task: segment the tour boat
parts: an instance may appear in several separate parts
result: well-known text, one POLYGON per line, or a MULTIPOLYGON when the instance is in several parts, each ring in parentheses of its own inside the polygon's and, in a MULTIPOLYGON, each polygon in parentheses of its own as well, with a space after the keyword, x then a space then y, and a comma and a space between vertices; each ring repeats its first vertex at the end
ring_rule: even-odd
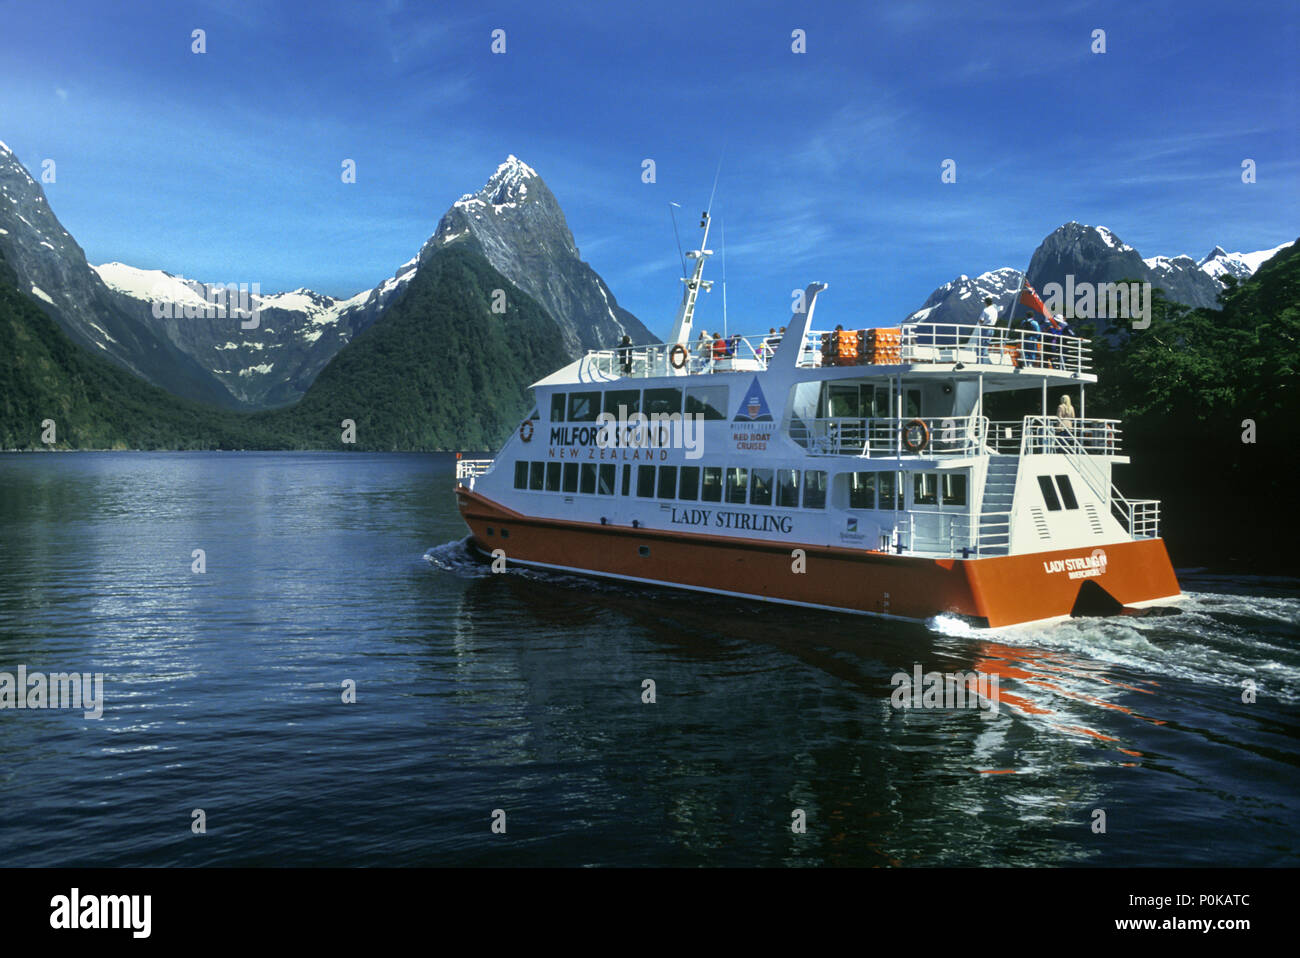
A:
POLYGON ((537 404, 493 460, 458 459, 456 492, 473 548, 496 562, 790 605, 921 621, 949 613, 984 628, 1141 609, 1177 600, 1181 592, 1159 530, 1159 502, 1124 498, 1112 481, 1113 466, 1126 463, 1119 420, 1085 417, 1084 389, 1095 381, 1087 340, 1030 331, 921 323, 885 328, 814 330, 814 310, 827 285, 814 282, 801 293, 783 333, 691 339, 697 298, 712 285, 703 279, 709 227, 708 213, 670 338, 661 344, 592 351, 531 386, 537 404), (985 416, 986 396, 1024 390, 1037 412, 1011 422, 985 416), (1056 403, 1064 390, 1078 396, 1077 415, 1058 417, 1056 403))

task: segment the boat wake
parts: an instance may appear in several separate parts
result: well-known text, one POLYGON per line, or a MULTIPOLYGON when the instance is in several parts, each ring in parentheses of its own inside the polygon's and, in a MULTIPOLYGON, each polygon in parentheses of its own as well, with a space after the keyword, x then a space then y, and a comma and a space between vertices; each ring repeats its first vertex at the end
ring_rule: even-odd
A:
POLYGON ((992 642, 1030 654, 1049 652, 1066 654, 1091 667, 1114 670, 1136 678, 1172 678, 1240 693, 1244 680, 1256 682, 1260 692, 1288 705, 1300 704, 1300 651, 1295 640, 1300 634, 1300 598, 1187 592, 1177 606, 1181 614, 1173 616, 1079 618, 1038 625, 1021 625, 1000 629, 978 628, 956 616, 940 615, 926 622, 931 631, 952 639, 992 642))
POLYGON ((474 553, 470 546, 470 537, 466 536, 462 539, 432 547, 423 554, 423 560, 433 567, 466 578, 480 578, 491 574, 490 564, 474 553))

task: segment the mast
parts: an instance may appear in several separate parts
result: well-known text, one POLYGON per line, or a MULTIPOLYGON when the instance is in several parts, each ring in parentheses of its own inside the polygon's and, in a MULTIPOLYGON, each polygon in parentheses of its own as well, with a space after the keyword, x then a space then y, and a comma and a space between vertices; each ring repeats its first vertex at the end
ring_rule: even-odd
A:
POLYGON ((681 281, 685 284, 683 299, 678 311, 672 333, 667 342, 688 345, 691 337, 694 313, 700 288, 708 292, 714 283, 702 279, 705 261, 713 252, 706 247, 710 223, 709 213, 705 210, 702 214, 700 226, 703 230, 703 237, 699 249, 685 252, 687 259, 695 259, 695 264, 691 277, 683 277, 681 281))

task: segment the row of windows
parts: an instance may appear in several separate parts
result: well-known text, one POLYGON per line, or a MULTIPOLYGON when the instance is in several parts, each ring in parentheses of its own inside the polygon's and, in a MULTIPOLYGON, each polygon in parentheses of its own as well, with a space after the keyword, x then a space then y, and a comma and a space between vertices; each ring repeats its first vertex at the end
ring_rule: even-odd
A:
POLYGON ((1053 477, 1040 475, 1037 479, 1049 511, 1061 511, 1063 502, 1065 510, 1073 510, 1079 507, 1069 477, 1065 475, 1057 475, 1053 484, 1053 477), (1057 493, 1059 488, 1059 498, 1057 493))
POLYGON ((679 414, 702 416, 706 421, 725 420, 728 401, 728 389, 726 385, 693 386, 685 389, 677 387, 553 393, 551 397, 550 422, 596 422, 601 412, 616 416, 641 413, 647 416, 679 414))
MULTIPOLYGON (((715 502, 794 508, 825 508, 828 475, 822 470, 756 469, 741 467, 647 465, 624 465, 620 490, 622 495, 667 500, 715 502)), ((542 491, 607 495, 615 495, 616 464, 610 463, 542 462, 516 461, 514 488, 542 491)))
MULTIPOLYGON (((736 467, 653 465, 623 466, 621 495, 632 496, 635 470, 635 497, 800 508, 825 508, 828 473, 818 470, 774 469, 736 467)), ((514 488, 522 490, 589 494, 615 496, 617 469, 616 463, 515 461, 514 488)), ((896 473, 879 471, 848 473, 848 509, 890 511, 904 507, 899 479, 896 473)), ((960 471, 913 473, 913 506, 935 505, 967 506, 967 475, 960 471)), ((1038 476, 1038 482, 1049 511, 1079 508, 1068 476, 1038 476)))
MULTIPOLYGON (((853 509, 876 509, 888 511, 904 508, 901 498, 903 489, 895 473, 875 471, 848 474, 848 508, 853 509)), ((967 475, 963 472, 943 472, 913 473, 913 506, 936 505, 967 506, 967 475)))

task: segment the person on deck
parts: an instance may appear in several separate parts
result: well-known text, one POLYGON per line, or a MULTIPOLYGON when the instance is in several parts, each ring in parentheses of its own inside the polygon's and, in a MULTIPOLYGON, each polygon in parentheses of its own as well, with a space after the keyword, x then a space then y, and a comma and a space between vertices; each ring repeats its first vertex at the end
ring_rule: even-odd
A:
POLYGON ((1060 317, 1049 312, 1044 316, 1043 327, 1045 334, 1044 338, 1047 343, 1048 364, 1055 368, 1062 368, 1063 349, 1062 351, 1062 338, 1064 327, 1064 322, 1060 317))
POLYGON ((722 337, 720 333, 715 332, 713 335, 712 350, 712 358, 715 364, 727 358, 728 354, 727 343, 722 337))
POLYGON ((1059 427, 1066 433, 1072 432, 1074 423, 1076 416, 1070 395, 1063 392, 1056 413, 1059 427))
POLYGON ((1042 366, 1042 340, 1041 325, 1033 313, 1026 313, 1021 322, 1025 347, 1026 365, 1042 366))
POLYGON ((629 335, 625 334, 622 339, 619 345, 619 349, 621 362, 621 368, 624 375, 630 375, 633 368, 633 359, 632 352, 633 344, 629 335))
POLYGON ((984 297, 984 308, 979 317, 979 326, 976 331, 976 337, 978 352, 978 362, 985 363, 989 362, 988 347, 992 328, 996 326, 998 319, 998 312, 991 297, 984 297))
POLYGON ((707 331, 701 330, 699 336, 697 350, 700 362, 701 369, 708 369, 710 365, 712 340, 707 331))

